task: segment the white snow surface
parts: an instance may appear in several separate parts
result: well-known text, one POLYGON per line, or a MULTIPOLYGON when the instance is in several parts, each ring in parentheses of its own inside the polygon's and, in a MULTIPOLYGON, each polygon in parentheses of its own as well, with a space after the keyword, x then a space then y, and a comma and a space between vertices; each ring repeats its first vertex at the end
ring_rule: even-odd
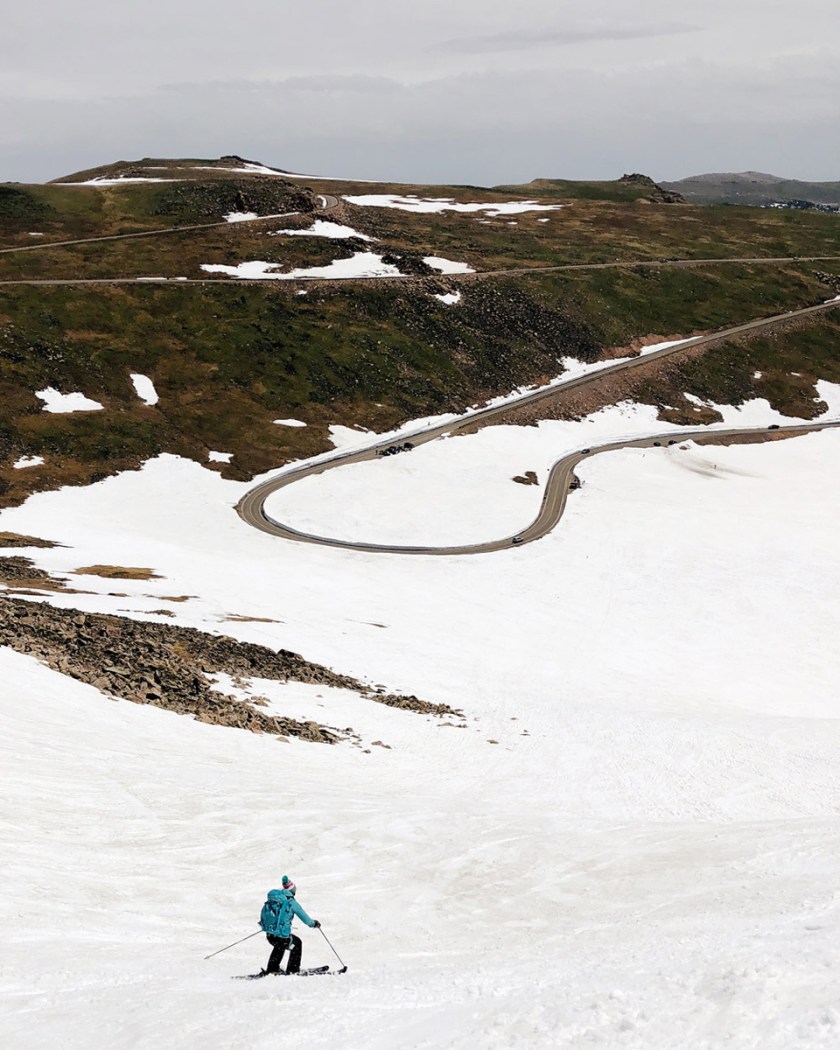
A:
POLYGON ((454 292, 448 293, 435 294, 434 298, 446 305, 455 305, 461 302, 462 298, 462 294, 459 290, 454 292))
POLYGON ((17 459, 12 465, 14 469, 23 469, 42 465, 45 461, 43 457, 35 455, 31 456, 24 456, 17 459))
POLYGON ((274 231, 269 235, 274 236, 308 236, 323 237, 333 239, 344 239, 355 238, 371 242, 377 239, 359 232, 347 225, 316 219, 308 229, 290 229, 274 231))
POLYGON ((225 214, 224 219, 229 223, 233 223, 247 221, 253 221, 259 217, 257 213, 253 212, 232 212, 225 214))
POLYGON ((66 186, 109 186, 140 183, 160 183, 173 182, 182 180, 156 177, 123 177, 119 176, 113 177, 106 177, 100 176, 92 179, 79 182, 67 182, 59 184, 66 186))
POLYGON ((159 402, 159 398, 151 378, 142 374, 132 373, 130 377, 138 397, 142 400, 149 406, 153 406, 159 402))
POLYGON ((262 261, 250 261, 231 266, 220 264, 202 264, 201 269, 210 273, 221 273, 244 279, 260 279, 287 280, 324 278, 337 279, 398 277, 403 276, 395 265, 384 263, 381 256, 371 252, 357 252, 350 258, 333 260, 329 265, 319 267, 299 268, 284 272, 277 269, 281 264, 262 261))
POLYGON ((433 268, 444 274, 458 274, 475 272, 473 268, 464 262, 454 261, 435 256, 424 257, 423 261, 433 268))
POLYGON ((424 214, 452 211, 464 213, 485 212, 489 217, 494 217, 540 211, 551 211, 558 210, 564 206, 558 204, 546 205, 533 201, 466 203, 457 202, 452 198, 423 198, 390 194, 367 194, 363 195, 345 195, 343 199, 356 206, 390 208, 424 214))
MULTIPOLYGON (((189 594, 172 621, 294 651, 364 679, 465 709, 466 720, 422 718, 343 691, 250 682, 276 710, 358 730, 364 746, 286 743, 107 698, 16 653, 0 649, 2 926, 0 1038, 12 1050, 221 1046, 457 1050, 527 1048, 834 1050, 838 1041, 836 900, 840 860, 840 712, 838 700, 840 433, 831 431, 768 444, 627 450, 588 459, 560 527, 540 542, 485 557, 378 556, 286 543, 246 527, 232 510, 248 487, 171 455, 87 488, 43 493, 0 513, 0 530, 47 537, 68 546, 23 552, 56 573, 96 563, 152 565, 162 580, 119 582, 127 597, 110 597, 113 581, 86 577, 86 593, 49 596, 57 605, 150 615, 164 595, 189 594), (261 936, 205 963, 203 956, 253 931, 265 892, 285 871, 297 881, 299 898, 350 966, 340 979, 234 982, 228 977, 257 970, 269 953, 261 936), (274 622, 230 622, 231 613, 274 622)), ((574 424, 492 428, 379 461, 344 500, 344 468, 321 475, 307 495, 307 511, 340 533, 348 520, 367 519, 374 539, 407 494, 397 474, 412 471, 426 535, 456 496, 475 536, 497 500, 537 501, 539 490, 511 483, 511 472, 538 471, 564 450, 650 426, 644 409, 625 406, 574 424)), ((306 964, 336 963, 318 932, 302 930, 306 964)), ((825 383, 818 393, 831 404, 839 389, 825 383)))
POLYGON ((48 387, 43 390, 35 392, 35 396, 44 402, 43 411, 61 414, 77 412, 103 410, 102 404, 85 396, 81 392, 62 393, 52 387, 48 387))
POLYGON ((233 453, 226 453, 218 451, 211 451, 208 452, 208 461, 219 463, 230 463, 233 457, 233 453))
POLYGON ((272 421, 275 425, 279 425, 297 428, 308 426, 305 422, 295 419, 277 419, 272 421))

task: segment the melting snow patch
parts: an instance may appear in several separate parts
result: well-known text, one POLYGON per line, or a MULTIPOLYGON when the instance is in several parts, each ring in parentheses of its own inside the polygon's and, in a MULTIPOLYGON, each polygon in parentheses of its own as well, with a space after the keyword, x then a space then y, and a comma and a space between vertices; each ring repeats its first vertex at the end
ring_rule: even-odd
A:
POLYGON ((277 419, 272 422, 277 425, 299 428, 308 426, 305 422, 294 419, 277 419))
POLYGON ((66 413, 103 410, 102 404, 86 397, 81 392, 72 392, 64 395, 54 388, 49 387, 35 393, 36 396, 45 402, 43 410, 52 413, 66 413))
POLYGON ((763 373, 760 371, 755 371, 753 374, 753 378, 757 380, 759 380, 763 377, 763 373))
POLYGON ((67 183, 62 183, 59 185, 88 186, 108 186, 137 183, 161 183, 179 181, 175 179, 169 179, 154 177, 121 177, 117 176, 112 178, 104 177, 98 177, 81 182, 67 183))
POLYGON ((21 469, 38 466, 44 463, 43 457, 39 456, 24 456, 15 461, 13 465, 13 469, 21 469))
POLYGON ((433 268, 444 274, 458 274, 475 272, 473 268, 466 263, 453 261, 439 257, 430 256, 424 257, 423 261, 433 268))
POLYGON ((323 237, 333 239, 344 239, 355 238, 367 241, 372 241, 377 239, 359 232, 348 226, 318 219, 307 229, 292 229, 273 231, 270 236, 306 236, 323 237))
MULTIPOLYGON (((253 261, 241 263, 237 266, 229 266, 218 264, 203 264, 200 269, 210 273, 221 273, 244 279, 261 279, 284 280, 325 278, 336 279, 397 277, 403 276, 397 267, 391 264, 384 263, 381 256, 370 252, 357 252, 351 258, 335 260, 327 266, 295 269, 287 272, 278 272, 277 268, 280 264, 262 261, 253 261)), ((461 270, 445 272, 467 272, 461 270)), ((458 266, 465 264, 451 264, 458 266)))
POLYGON ((211 462, 230 463, 233 455, 232 453, 226 453, 215 451, 208 451, 208 460, 211 462))
POLYGON ((251 212, 230 212, 225 215, 224 218, 228 223, 232 223, 246 221, 251 221, 257 219, 258 217, 257 213, 251 212))
POLYGON ((448 210, 463 213, 484 212, 491 217, 519 214, 534 211, 544 211, 559 210, 563 205, 543 205, 533 201, 466 203, 457 202, 452 198, 419 198, 387 194, 370 194, 356 196, 348 195, 343 198, 356 206, 391 208, 418 213, 440 213, 448 210))
POLYGON ((131 374, 131 379, 138 397, 145 402, 148 406, 152 406, 158 403, 159 397, 152 381, 149 377, 141 374, 131 374))
POLYGON ((462 298, 462 294, 459 290, 455 292, 442 294, 435 294, 434 297, 435 298, 446 305, 454 305, 460 303, 462 298))

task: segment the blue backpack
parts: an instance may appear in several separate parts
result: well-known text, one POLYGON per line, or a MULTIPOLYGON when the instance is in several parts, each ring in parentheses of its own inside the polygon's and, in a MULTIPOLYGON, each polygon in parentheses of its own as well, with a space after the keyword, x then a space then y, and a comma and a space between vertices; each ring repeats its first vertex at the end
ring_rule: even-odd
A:
POLYGON ((267 935, 284 935, 288 933, 292 915, 291 897, 283 891, 271 890, 262 908, 259 921, 259 925, 267 935))

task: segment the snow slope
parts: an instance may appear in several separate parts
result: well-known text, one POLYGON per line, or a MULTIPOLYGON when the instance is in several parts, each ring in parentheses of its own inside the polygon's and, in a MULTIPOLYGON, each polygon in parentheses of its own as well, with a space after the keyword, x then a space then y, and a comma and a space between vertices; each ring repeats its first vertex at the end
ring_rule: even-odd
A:
MULTIPOLYGON (((163 580, 119 582, 127 597, 109 597, 112 581, 85 577, 87 595, 55 595, 59 604, 151 615, 165 593, 198 596, 174 607, 178 621, 297 651, 341 670, 465 709, 463 730, 342 693, 274 687, 272 706, 358 728, 363 747, 285 743, 107 699, 16 654, 1 650, 4 791, 0 797, 2 1045, 14 1048, 290 1047, 571 1048, 826 1050, 837 1046, 840 1016, 836 1002, 840 755, 837 691, 840 570, 835 531, 840 508, 840 433, 830 432, 762 445, 626 451, 590 459, 560 527, 539 543, 495 555, 447 559, 374 556, 286 543, 244 527, 231 508, 248 487, 171 456, 90 487, 42 494, 0 515, 0 529, 45 536, 69 546, 23 553, 57 571, 94 563, 152 565, 163 580), (341 978, 240 983, 227 976, 256 970, 268 955, 260 937, 206 963, 202 956, 252 931, 264 892, 286 872, 351 969, 341 978), (282 623, 228 622, 229 614, 269 617, 282 623)), ((490 477, 487 431, 437 445, 469 476, 483 460, 488 494, 537 495, 509 478, 557 452, 558 423, 498 429, 498 474, 490 477)), ((346 507, 338 471, 323 475, 307 498, 310 512, 339 526, 346 507)), ((376 522, 383 512, 382 476, 355 487, 353 515, 376 522)), ((430 496, 436 463, 431 447, 394 459, 430 496)), ((318 931, 304 931, 308 963, 332 961, 318 931)), ((447 469, 427 514, 443 513, 456 471, 447 469)), ((488 510, 474 501, 468 520, 478 528, 488 510)))

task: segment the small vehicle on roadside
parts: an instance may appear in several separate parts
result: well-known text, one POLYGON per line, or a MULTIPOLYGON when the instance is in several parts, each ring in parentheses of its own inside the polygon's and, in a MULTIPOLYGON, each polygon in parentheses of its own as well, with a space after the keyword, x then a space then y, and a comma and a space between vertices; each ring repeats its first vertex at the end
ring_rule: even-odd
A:
POLYGON ((523 537, 520 535, 518 535, 513 537, 511 541, 512 545, 517 545, 523 543, 523 537))
POLYGON ((413 450, 415 446, 410 442, 406 442, 401 445, 393 445, 389 446, 384 449, 379 449, 376 454, 380 456, 389 456, 413 450))

